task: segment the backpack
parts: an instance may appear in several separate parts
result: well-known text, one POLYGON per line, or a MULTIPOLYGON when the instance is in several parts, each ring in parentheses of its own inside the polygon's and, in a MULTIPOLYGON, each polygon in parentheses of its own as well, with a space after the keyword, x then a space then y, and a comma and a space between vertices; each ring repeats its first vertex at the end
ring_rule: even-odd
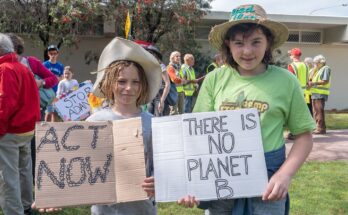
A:
MULTIPOLYGON (((51 88, 43 88, 42 86, 37 90, 39 90, 40 100, 40 107, 45 108, 52 103, 56 96, 54 90, 51 88)), ((39 76, 35 75, 34 74, 36 80, 41 80, 41 78, 39 76)))
MULTIPOLYGON (((37 90, 39 90, 40 100, 40 106, 41 108, 45 108, 52 103, 56 96, 54 90, 51 88, 43 88, 42 86, 37 90)), ((42 80, 42 78, 41 78, 33 72, 30 66, 28 59, 25 57, 23 57, 23 59, 22 63, 28 68, 29 68, 32 73, 33 73, 36 80, 42 80)))
POLYGON ((165 101, 167 103, 171 106, 175 106, 177 102, 178 98, 178 94, 177 92, 175 82, 174 84, 171 80, 170 83, 170 89, 165 101))

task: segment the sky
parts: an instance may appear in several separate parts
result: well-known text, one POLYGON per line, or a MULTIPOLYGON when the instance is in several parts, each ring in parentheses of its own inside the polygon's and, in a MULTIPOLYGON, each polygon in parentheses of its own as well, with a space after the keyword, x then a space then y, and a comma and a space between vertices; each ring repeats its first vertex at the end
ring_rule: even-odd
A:
POLYGON ((348 5, 348 0, 247 0, 214 0, 211 4, 213 11, 225 11, 229 12, 233 9, 240 5, 245 4, 259 4, 265 9, 268 14, 275 14, 298 15, 325 16, 342 17, 348 17, 348 5), (342 6, 343 3, 347 6, 342 6))

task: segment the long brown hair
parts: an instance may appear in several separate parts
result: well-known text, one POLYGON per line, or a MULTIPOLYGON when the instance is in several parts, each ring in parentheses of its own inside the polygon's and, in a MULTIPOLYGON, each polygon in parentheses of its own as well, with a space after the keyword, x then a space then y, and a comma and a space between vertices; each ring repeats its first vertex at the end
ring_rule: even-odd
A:
POLYGON ((234 40, 237 34, 242 33, 243 37, 247 37, 257 30, 261 30, 267 39, 268 45, 268 47, 262 60, 262 64, 263 63, 267 66, 273 63, 272 48, 274 44, 274 37, 270 30, 265 27, 264 26, 253 23, 243 23, 231 27, 227 32, 224 39, 225 42, 223 42, 221 47, 223 56, 227 63, 233 67, 233 68, 237 69, 238 65, 236 61, 234 60, 229 47, 226 43, 227 41, 234 40))
POLYGON ((140 86, 139 93, 138 97, 136 101, 136 106, 138 107, 141 105, 146 103, 148 97, 149 87, 146 77, 144 69, 137 63, 132 61, 122 60, 118 61, 116 61, 111 63, 105 70, 105 74, 103 78, 99 84, 99 87, 101 91, 105 96, 107 102, 111 105, 113 105, 115 100, 115 96, 113 92, 114 88, 117 87, 118 83, 117 81, 120 73, 123 69, 133 65, 137 70, 140 81, 140 86))

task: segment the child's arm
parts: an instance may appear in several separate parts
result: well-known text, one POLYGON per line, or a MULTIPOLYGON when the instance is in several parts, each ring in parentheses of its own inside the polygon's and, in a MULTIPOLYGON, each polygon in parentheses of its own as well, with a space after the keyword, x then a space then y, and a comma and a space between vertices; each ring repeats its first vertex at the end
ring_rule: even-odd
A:
POLYGON ((276 201, 286 197, 290 183, 292 178, 305 161, 309 154, 311 150, 313 145, 312 135, 309 131, 296 136, 296 138, 287 159, 276 173, 272 176, 262 197, 263 201, 264 200, 276 201))

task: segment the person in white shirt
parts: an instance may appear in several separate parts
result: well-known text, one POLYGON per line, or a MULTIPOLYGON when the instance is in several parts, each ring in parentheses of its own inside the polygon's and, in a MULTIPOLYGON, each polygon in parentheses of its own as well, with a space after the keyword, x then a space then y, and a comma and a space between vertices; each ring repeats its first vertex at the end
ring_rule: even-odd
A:
POLYGON ((56 96, 58 99, 67 94, 79 88, 79 84, 76 79, 72 79, 73 75, 73 73, 70 66, 66 66, 64 69, 63 80, 60 81, 58 85, 57 94, 57 96, 56 96))

